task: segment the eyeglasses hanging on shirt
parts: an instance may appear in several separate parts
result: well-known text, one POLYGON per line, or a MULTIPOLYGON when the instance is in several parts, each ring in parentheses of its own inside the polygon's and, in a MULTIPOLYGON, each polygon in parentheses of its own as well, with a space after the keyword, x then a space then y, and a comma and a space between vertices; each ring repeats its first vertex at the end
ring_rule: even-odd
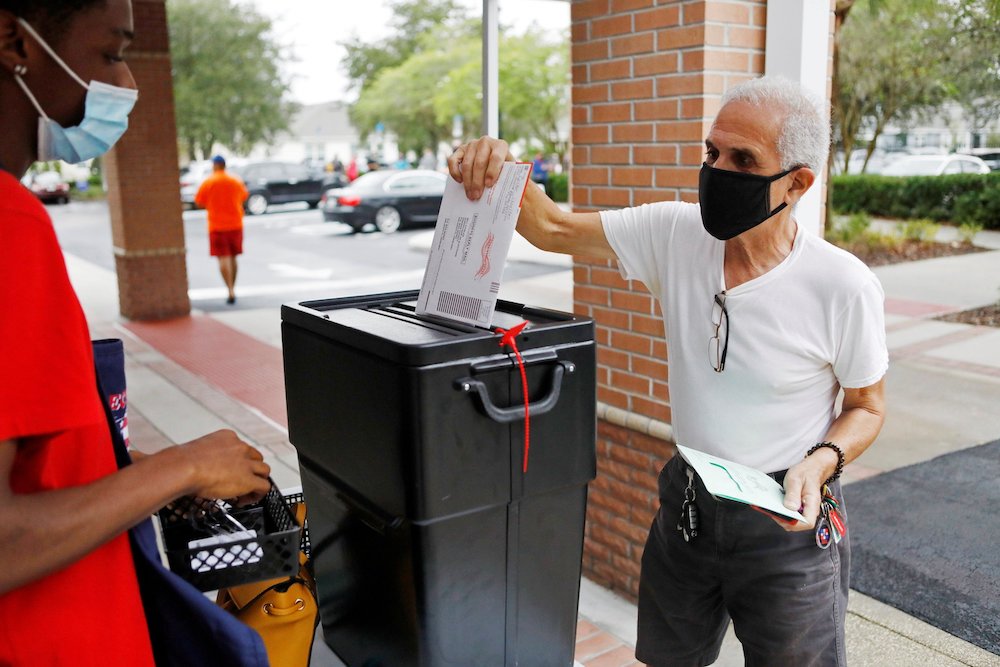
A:
POLYGON ((728 347, 729 329, 728 313, 725 306, 726 294, 722 292, 715 295, 712 312, 712 321, 714 332, 709 342, 709 357, 714 371, 720 373, 724 371, 728 347))

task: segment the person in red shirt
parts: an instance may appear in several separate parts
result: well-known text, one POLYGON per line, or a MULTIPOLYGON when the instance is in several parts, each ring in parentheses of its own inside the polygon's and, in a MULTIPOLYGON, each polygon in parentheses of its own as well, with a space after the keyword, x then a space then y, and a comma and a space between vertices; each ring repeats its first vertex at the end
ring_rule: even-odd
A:
POLYGON ((242 180, 226 172, 226 160, 220 155, 213 157, 213 172, 201 185, 195 197, 195 202, 198 206, 207 210, 210 247, 210 255, 218 257, 220 272, 228 290, 227 305, 235 303, 235 284, 237 272, 236 256, 242 253, 243 229, 243 204, 250 195, 242 180))
POLYGON ((87 322, 71 285, 52 224, 44 208, 18 181, 37 158, 84 160, 102 153, 120 136, 135 98, 135 83, 122 55, 134 34, 130 0, 0 0, 0 175, 0 403, 0 665, 154 665, 154 660, 127 531, 159 508, 182 496, 257 499, 269 490, 269 469, 259 452, 230 431, 219 431, 141 458, 119 470, 113 453, 111 433, 98 392, 87 322), (93 111, 101 110, 101 120, 94 122, 93 111))

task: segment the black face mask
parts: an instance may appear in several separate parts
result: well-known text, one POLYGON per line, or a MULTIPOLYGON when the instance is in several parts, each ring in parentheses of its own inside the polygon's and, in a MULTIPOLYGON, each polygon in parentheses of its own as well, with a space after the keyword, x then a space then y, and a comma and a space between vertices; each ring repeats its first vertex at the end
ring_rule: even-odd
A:
POLYGON ((773 176, 766 176, 719 169, 703 164, 699 178, 699 196, 702 221, 706 231, 717 239, 728 240, 762 223, 788 206, 784 202, 772 210, 769 203, 769 185, 800 167, 794 167, 773 176))

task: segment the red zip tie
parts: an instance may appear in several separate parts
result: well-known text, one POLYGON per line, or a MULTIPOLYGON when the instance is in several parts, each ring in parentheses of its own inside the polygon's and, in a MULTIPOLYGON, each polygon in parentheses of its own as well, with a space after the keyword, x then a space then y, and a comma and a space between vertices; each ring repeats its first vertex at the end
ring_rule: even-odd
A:
POLYGON ((525 424, 523 465, 523 473, 527 473, 528 467, 530 426, 529 415, 529 392, 525 368, 523 359, 517 347, 516 338, 528 323, 524 321, 508 330, 498 327, 494 328, 496 332, 503 335, 498 345, 501 347, 510 346, 516 356, 521 377, 525 412, 524 424, 525 424))

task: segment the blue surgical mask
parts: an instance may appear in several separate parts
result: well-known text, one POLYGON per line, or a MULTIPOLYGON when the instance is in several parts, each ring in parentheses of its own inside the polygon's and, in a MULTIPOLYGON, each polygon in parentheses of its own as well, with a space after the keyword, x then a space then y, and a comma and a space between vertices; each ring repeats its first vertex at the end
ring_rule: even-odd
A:
POLYGON ((120 138, 128 127, 128 116, 137 101, 138 90, 115 86, 97 81, 86 83, 70 68, 26 21, 19 19, 20 23, 37 42, 73 79, 87 90, 84 118, 78 126, 65 128, 46 114, 19 74, 15 74, 15 79, 39 113, 38 132, 38 160, 62 160, 69 163, 78 163, 100 156, 109 150, 120 138))

